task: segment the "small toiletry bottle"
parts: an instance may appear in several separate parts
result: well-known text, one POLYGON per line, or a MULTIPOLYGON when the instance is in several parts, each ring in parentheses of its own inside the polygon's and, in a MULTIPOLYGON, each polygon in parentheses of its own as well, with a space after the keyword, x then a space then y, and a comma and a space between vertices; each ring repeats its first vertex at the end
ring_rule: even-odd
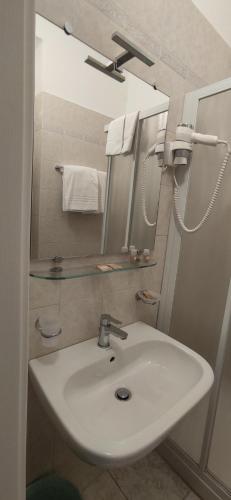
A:
POLYGON ((141 257, 143 253, 143 250, 139 249, 138 251, 137 249, 137 262, 140 262, 141 261, 141 257))
POLYGON ((150 250, 148 249, 144 249, 143 252, 143 257, 145 262, 149 262, 150 258, 150 250))
POLYGON ((132 263, 136 263, 137 259, 137 250, 134 248, 136 247, 130 249, 130 262, 132 263))

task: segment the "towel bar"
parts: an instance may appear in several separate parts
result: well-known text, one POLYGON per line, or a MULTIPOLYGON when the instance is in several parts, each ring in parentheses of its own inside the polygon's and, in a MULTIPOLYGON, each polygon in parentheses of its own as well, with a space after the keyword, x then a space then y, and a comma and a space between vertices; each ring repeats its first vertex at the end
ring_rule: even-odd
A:
POLYGON ((62 166, 56 165, 55 168, 55 170, 61 174, 65 173, 64 172, 64 167, 62 166))

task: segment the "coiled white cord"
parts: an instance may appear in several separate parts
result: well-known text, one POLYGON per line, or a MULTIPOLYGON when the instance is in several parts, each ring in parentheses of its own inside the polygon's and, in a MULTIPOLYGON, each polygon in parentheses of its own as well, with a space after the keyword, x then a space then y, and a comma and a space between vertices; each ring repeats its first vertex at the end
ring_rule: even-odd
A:
POLYGON ((231 153, 231 148, 229 143, 225 141, 219 140, 218 143, 221 144, 225 144, 227 148, 227 152, 221 165, 220 171, 218 177, 212 196, 206 211, 200 222, 196 226, 192 228, 188 228, 184 223, 178 204, 180 198, 179 187, 176 177, 174 172, 174 183, 175 185, 174 190, 174 194, 175 210, 178 222, 183 230, 188 233, 193 233, 199 230, 208 219, 212 211, 218 196, 223 179, 224 175, 231 153))
POLYGON ((148 227, 152 227, 156 226, 157 221, 151 222, 148 218, 146 204, 145 188, 146 180, 146 163, 147 161, 150 157, 149 152, 144 159, 143 162, 143 171, 141 174, 141 197, 142 209, 144 220, 145 222, 148 227))
MULTIPOLYGON (((152 227, 156 226, 157 222, 151 222, 148 218, 146 204, 145 186, 146 182, 146 163, 148 159, 149 159, 151 155, 149 151, 148 153, 144 159, 143 162, 143 170, 141 174, 141 197, 142 209, 144 220, 146 224, 148 227, 152 227)), ((167 168, 167 166, 158 167, 159 169, 160 167, 163 173, 167 168)))

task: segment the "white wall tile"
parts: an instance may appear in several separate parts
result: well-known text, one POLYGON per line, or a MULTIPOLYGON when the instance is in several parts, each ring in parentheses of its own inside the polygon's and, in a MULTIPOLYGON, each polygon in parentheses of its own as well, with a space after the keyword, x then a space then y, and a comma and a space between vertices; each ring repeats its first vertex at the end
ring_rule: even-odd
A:
POLYGON ((103 295, 103 311, 110 314, 121 321, 123 325, 129 324, 135 322, 139 320, 139 313, 136 302, 135 298, 135 294, 136 290, 135 289, 131 290, 124 290, 108 292, 106 289, 103 295))
POLYGON ((59 281, 46 280, 30 277, 30 309, 40 308, 44 306, 58 305, 60 300, 60 287, 61 285, 59 281))
POLYGON ((71 345, 88 339, 98 335, 98 327, 102 310, 102 304, 101 297, 96 296, 94 297, 90 297, 86 299, 73 297, 69 302, 63 302, 61 297, 60 312, 61 322, 63 330, 63 335, 61 342, 63 346, 71 345))

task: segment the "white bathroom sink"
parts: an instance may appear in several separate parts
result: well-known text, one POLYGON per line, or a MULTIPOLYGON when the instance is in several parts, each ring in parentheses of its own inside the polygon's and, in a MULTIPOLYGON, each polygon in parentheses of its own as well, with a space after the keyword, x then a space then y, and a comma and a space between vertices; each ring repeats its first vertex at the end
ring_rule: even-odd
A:
POLYGON ((137 322, 123 329, 129 334, 125 341, 111 337, 111 348, 106 350, 97 346, 96 338, 87 341, 30 361, 30 374, 35 388, 51 417, 73 450, 88 462, 106 466, 127 464, 143 456, 159 444, 174 426, 209 390, 213 381, 213 372, 209 365, 202 357, 178 342, 155 329, 141 322, 137 322), (132 395, 126 400, 118 400, 115 395, 117 388, 127 388, 132 395))

